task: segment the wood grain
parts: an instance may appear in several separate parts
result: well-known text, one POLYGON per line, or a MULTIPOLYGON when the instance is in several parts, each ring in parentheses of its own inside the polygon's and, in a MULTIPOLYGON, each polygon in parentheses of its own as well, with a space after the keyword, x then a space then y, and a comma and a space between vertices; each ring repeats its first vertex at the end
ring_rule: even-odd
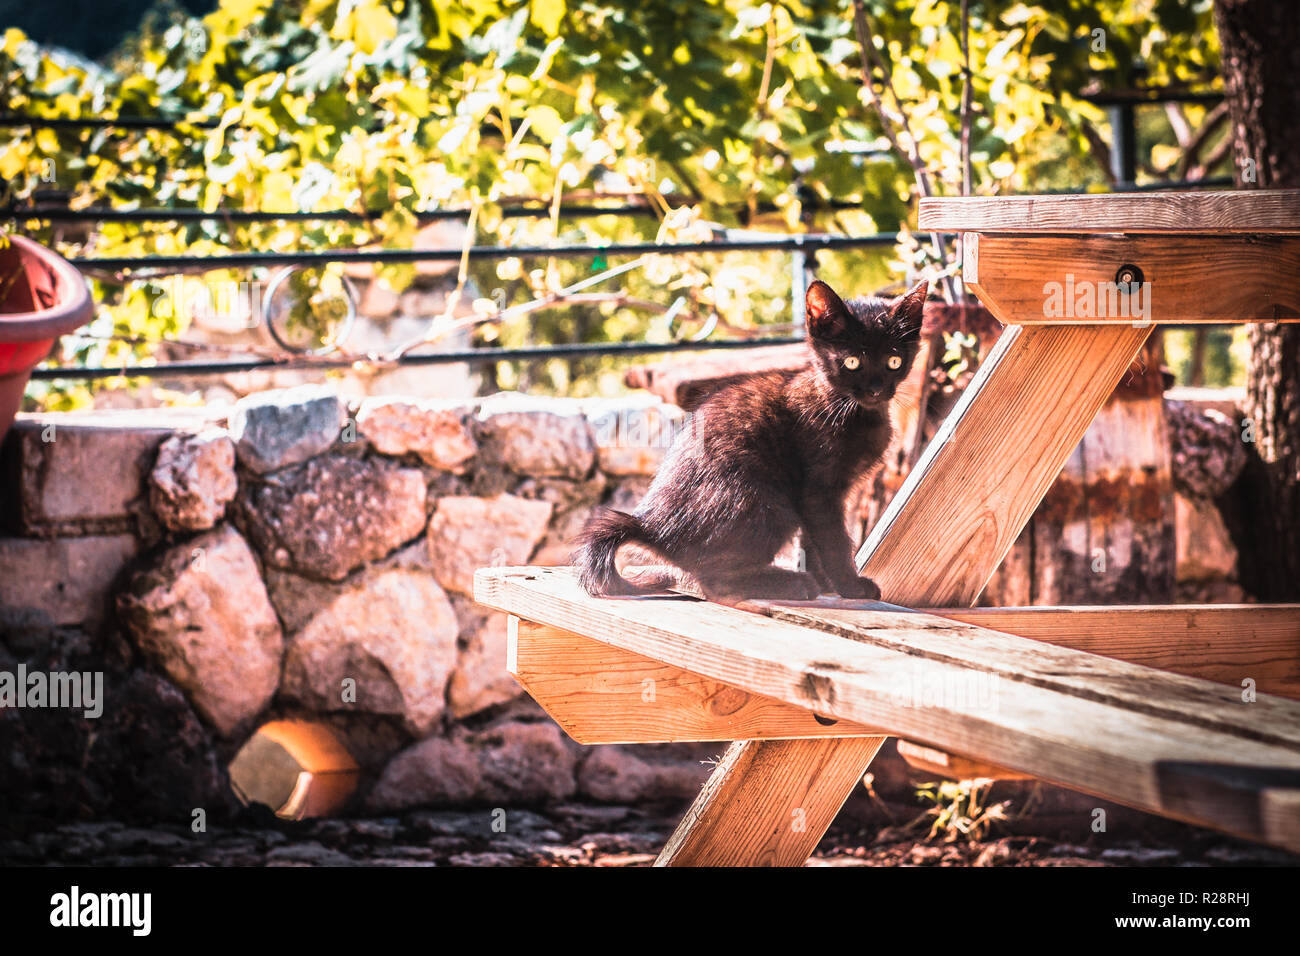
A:
POLYGON ((909 766, 915 770, 954 780, 967 780, 981 778, 1000 780, 1032 779, 1030 775, 1010 770, 931 748, 900 738, 896 743, 897 752, 909 766))
POLYGON ((1042 236, 967 234, 964 247, 964 279, 983 304, 1004 323, 1035 324, 1172 323, 1300 322, 1300 236, 1042 236), (1122 266, 1137 266, 1149 287, 1136 297, 1111 288, 1122 266), (1092 296, 1091 315, 1076 307, 1084 290, 1092 296))
MULTIPOLYGON (((1122 803, 1300 850, 1300 819, 1275 811, 1257 813, 1249 828, 1221 804, 1225 778, 1232 779, 1233 806, 1252 799, 1262 806, 1286 806, 1290 775, 1300 774, 1300 703, 1262 694, 1249 704, 1220 685, 1003 634, 917 612, 856 610, 813 604, 768 605, 786 613, 782 619, 690 599, 600 599, 587 596, 567 569, 483 569, 476 575, 476 601, 540 622, 570 630, 746 691, 919 741, 923 744, 1038 777, 1122 803)), ((675 840, 685 860, 720 852, 740 832, 763 845, 786 824, 785 808, 801 806, 809 825, 828 818, 862 771, 814 754, 841 753, 837 739, 801 741, 797 765, 779 741, 740 744, 737 764, 788 768, 757 788, 737 790, 718 784, 699 814, 687 820, 675 840)))
POLYGON ((929 613, 995 630, 1192 677, 1224 683, 1240 689, 1244 680, 1254 680, 1257 691, 1300 700, 1300 604, 1278 605, 1198 605, 925 609, 929 613))
POLYGON ((1124 661, 1008 634, 919 612, 880 604, 871 609, 823 603, 780 604, 766 601, 762 607, 767 616, 910 655, 916 662, 952 664, 972 670, 983 676, 997 675, 1015 684, 1030 685, 1104 704, 1125 712, 1149 714, 1206 730, 1287 746, 1300 744, 1300 705, 1268 694, 1245 707, 1240 685, 1232 687, 1172 673, 1134 666, 1124 661))
POLYGON ((1077 195, 923 198, 919 205, 918 224, 919 231, 1050 233, 1210 233, 1300 234, 1300 190, 1258 190, 1077 195))
POLYGON ((805 862, 886 738, 878 737, 813 740, 766 741, 761 747, 742 741, 732 744, 656 860, 655 866, 798 866, 805 862), (791 787, 792 780, 803 781, 803 788, 791 787), (734 812, 735 807, 745 808, 745 815, 734 812))
POLYGON ((812 711, 746 692, 733 687, 569 631, 510 618, 508 656, 510 673, 574 741, 584 745, 836 737, 874 736, 880 733, 849 722, 817 717, 812 711))

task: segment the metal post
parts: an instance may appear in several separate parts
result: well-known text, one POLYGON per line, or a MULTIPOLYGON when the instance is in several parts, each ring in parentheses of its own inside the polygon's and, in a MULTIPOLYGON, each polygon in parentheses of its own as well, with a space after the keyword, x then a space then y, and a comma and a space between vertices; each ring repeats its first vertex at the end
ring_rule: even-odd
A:
POLYGON ((792 256, 792 290, 793 322, 796 329, 803 329, 805 322, 806 297, 808 284, 807 264, 806 253, 801 249, 797 249, 792 256))
POLYGON ((1136 137, 1134 104, 1130 102, 1112 104, 1108 110, 1111 132, 1110 164, 1116 187, 1131 186, 1135 184, 1136 174, 1136 137))

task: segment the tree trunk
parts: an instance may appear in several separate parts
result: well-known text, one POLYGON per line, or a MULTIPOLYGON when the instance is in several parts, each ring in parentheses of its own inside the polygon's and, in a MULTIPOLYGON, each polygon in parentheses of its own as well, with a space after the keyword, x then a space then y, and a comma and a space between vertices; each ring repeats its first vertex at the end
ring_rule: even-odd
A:
MULTIPOLYGON (((1244 515, 1237 530, 1242 585, 1261 600, 1276 601, 1300 599, 1300 325, 1267 323, 1250 326, 1251 359, 1249 364, 1243 437, 1256 449, 1242 481, 1244 515)), ((1222 68, 1234 139, 1238 185, 1243 188, 1300 188, 1300 12, 1294 0, 1215 0, 1214 15, 1222 50, 1222 68)))

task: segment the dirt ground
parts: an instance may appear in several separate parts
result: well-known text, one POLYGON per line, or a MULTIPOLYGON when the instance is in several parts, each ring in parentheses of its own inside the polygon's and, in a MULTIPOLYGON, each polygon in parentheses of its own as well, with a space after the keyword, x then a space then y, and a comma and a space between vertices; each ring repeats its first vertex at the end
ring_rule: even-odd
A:
MULTIPOLYGON (((36 822, 0 835, 0 865, 187 866, 637 866, 650 864, 678 820, 681 811, 665 812, 620 806, 568 804, 542 810, 478 811, 412 811, 398 816, 285 823, 270 816, 238 826, 212 826, 202 834, 174 825, 141 826, 106 822, 42 826, 36 822)), ((1152 828, 1152 832, 1122 835, 1093 834, 1084 842, 1034 835, 1004 835, 977 842, 929 842, 914 830, 848 823, 833 826, 807 865, 812 866, 1221 866, 1300 864, 1300 857, 1174 823, 1152 828)))

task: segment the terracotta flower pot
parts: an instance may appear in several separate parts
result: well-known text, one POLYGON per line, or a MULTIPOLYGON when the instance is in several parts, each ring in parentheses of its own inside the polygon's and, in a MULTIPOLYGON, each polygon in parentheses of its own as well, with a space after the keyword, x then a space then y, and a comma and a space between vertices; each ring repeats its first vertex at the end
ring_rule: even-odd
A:
POLYGON ((89 322, 93 316, 93 305, 87 283, 78 270, 56 252, 23 237, 11 236, 7 247, 0 250, 0 439, 7 432, 18 409, 32 369, 47 356, 58 337, 89 322))

